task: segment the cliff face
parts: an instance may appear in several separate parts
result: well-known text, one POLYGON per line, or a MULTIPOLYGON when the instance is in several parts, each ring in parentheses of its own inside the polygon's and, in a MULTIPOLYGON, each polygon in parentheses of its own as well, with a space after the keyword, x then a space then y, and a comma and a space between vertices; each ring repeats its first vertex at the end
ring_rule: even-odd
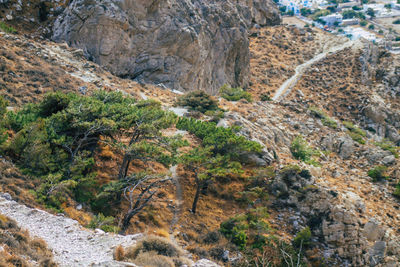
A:
POLYGON ((269 0, 212 1, 198 0, 194 1, 184 0, 170 0, 166 1, 154 0, 104 0, 100 1, 86 0, 77 0, 72 2, 55 23, 53 37, 57 41, 66 41, 74 47, 82 48, 88 58, 102 65, 116 75, 148 83, 163 84, 169 87, 182 90, 202 89, 214 94, 225 82, 234 86, 247 86, 249 77, 249 53, 248 30, 253 24, 267 25, 278 24, 280 19, 277 9, 269 0))

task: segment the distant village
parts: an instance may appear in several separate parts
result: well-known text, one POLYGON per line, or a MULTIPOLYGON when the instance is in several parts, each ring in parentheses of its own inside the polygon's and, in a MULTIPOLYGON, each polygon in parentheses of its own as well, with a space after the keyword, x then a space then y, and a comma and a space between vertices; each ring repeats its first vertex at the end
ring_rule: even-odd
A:
POLYGON ((345 0, 276 0, 283 15, 291 16, 295 16, 307 23, 306 26, 314 26, 338 35, 343 35, 353 40, 361 38, 380 44, 384 45, 390 50, 400 52, 400 0, 391 1, 385 0, 378 1, 364 0, 355 1, 345 0))

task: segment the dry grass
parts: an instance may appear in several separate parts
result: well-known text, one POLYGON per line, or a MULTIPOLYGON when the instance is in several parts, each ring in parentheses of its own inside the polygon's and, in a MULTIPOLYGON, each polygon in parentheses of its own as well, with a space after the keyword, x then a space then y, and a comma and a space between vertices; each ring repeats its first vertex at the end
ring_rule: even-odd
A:
POLYGON ((138 242, 135 246, 128 248, 125 250, 119 245, 114 252, 114 259, 121 261, 125 261, 132 262, 136 264, 141 266, 162 267, 172 267, 185 265, 190 266, 190 262, 187 258, 183 257, 184 253, 181 249, 174 244, 168 239, 156 236, 149 236, 138 242))
POLYGON ((48 249, 45 241, 37 238, 31 238, 28 232, 23 230, 17 226, 16 222, 0 214, 0 242, 4 250, 0 254, 0 266, 10 266, 27 267, 39 265, 39 266, 56 267, 57 265, 53 260, 52 252, 48 249))

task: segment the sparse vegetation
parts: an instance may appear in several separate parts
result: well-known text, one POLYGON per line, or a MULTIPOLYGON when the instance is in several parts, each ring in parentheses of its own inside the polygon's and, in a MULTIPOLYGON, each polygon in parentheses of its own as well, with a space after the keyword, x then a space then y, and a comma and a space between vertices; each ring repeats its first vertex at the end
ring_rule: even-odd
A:
POLYGON ((198 90, 199 91, 193 91, 188 93, 183 96, 178 98, 177 103, 177 104, 181 106, 185 106, 189 107, 193 110, 198 111, 204 113, 208 111, 214 111, 218 109, 218 104, 216 100, 211 96, 206 93, 206 92, 198 90))
POLYGON ((0 29, 5 32, 8 33, 17 33, 17 30, 11 26, 8 26, 5 22, 1 21, 0 22, 0 29))
POLYGON ((141 266, 173 267, 188 264, 188 259, 184 257, 183 251, 178 247, 167 239, 155 236, 150 236, 140 241, 136 245, 125 250, 117 247, 118 251, 116 250, 114 253, 114 259, 122 261, 132 262, 141 266))
POLYGON ((267 233, 270 227, 265 219, 269 217, 266 208, 261 207, 250 210, 244 214, 231 218, 224 222, 220 226, 220 232, 240 249, 243 250, 248 246, 255 248, 262 248, 266 243, 266 239, 264 235, 267 233))
POLYGON ((374 182, 377 182, 382 181, 387 179, 388 177, 386 174, 387 168, 386 166, 378 165, 380 166, 376 166, 368 171, 368 176, 372 178, 374 182))
POLYGON ((311 243, 311 231, 309 227, 306 227, 297 233, 293 241, 294 245, 297 247, 306 247, 310 245, 311 243))
POLYGON ((309 164, 314 165, 319 165, 319 163, 313 158, 311 157, 319 155, 319 152, 311 148, 308 144, 306 140, 304 140, 302 136, 297 136, 293 141, 290 148, 292 154, 295 158, 303 161, 309 164))
POLYGON ((90 228, 95 229, 97 228, 102 230, 106 232, 112 232, 117 233, 119 230, 119 228, 114 225, 115 221, 115 218, 111 216, 105 216, 101 213, 97 214, 99 215, 95 215, 92 219, 92 220, 88 226, 90 228))
POLYGON ((336 129, 338 125, 337 126, 337 122, 330 117, 323 111, 315 107, 310 107, 309 109, 311 113, 312 114, 316 117, 320 119, 323 124, 324 125, 334 129, 336 129))
POLYGON ((385 139, 384 140, 380 142, 377 142, 374 144, 382 149, 390 152, 397 158, 399 157, 398 150, 399 152, 399 147, 395 146, 395 144, 389 140, 385 139))
POLYGON ((52 252, 48 248, 44 240, 30 237, 28 232, 23 230, 17 226, 16 222, 0 214, 0 243, 4 244, 3 248, 0 252, 0 266, 32 266, 31 261, 37 262, 41 266, 56 267, 57 265, 53 260, 52 252))
POLYGON ((245 99, 250 102, 252 101, 252 99, 251 94, 243 90, 242 88, 238 87, 235 88, 231 87, 230 86, 225 84, 220 89, 220 93, 221 97, 222 97, 229 101, 238 101, 241 99, 245 99))
POLYGON ((260 100, 263 101, 271 101, 272 99, 269 93, 263 93, 262 95, 261 93, 260 100))
POLYGON ((7 109, 6 110, 8 103, 1 95, 0 98, 0 145, 6 141, 8 137, 7 132, 6 134, 5 124, 4 120, 7 109))

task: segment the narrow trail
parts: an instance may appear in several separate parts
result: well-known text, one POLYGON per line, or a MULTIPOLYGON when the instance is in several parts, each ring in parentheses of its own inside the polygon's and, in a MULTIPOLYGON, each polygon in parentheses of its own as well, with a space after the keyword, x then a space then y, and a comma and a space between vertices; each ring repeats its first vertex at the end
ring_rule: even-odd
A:
POLYGON ((170 169, 172 180, 176 187, 176 199, 174 212, 172 221, 171 222, 169 232, 171 241, 177 244, 177 242, 175 238, 174 233, 176 229, 177 224, 179 221, 182 212, 183 198, 183 193, 181 185, 179 180, 179 176, 178 176, 176 171, 177 167, 177 165, 175 165, 170 168, 170 169))
MULTIPOLYGON (((4 215, 16 221, 18 225, 24 229, 27 229, 32 236, 36 236, 45 240, 49 248, 53 250, 54 258, 60 267, 83 266, 121 266, 121 264, 113 260, 113 252, 115 247, 119 245, 126 246, 134 245, 137 239, 141 238, 142 234, 124 236, 115 234, 111 234, 100 231, 94 231, 86 229, 79 225, 77 221, 71 219, 63 216, 56 216, 41 210, 29 208, 14 201, 0 196, 0 214, 4 215)), ((125 266, 134 266, 132 265, 122 265, 125 266)))
POLYGON ((279 101, 285 96, 289 94, 291 90, 297 83, 308 68, 312 66, 315 63, 327 57, 327 56, 340 51, 344 49, 352 46, 356 42, 352 41, 349 41, 345 43, 338 46, 333 47, 328 50, 324 52, 319 54, 313 58, 306 62, 296 67, 295 72, 295 74, 290 78, 284 82, 276 92, 272 99, 275 101, 279 101))

